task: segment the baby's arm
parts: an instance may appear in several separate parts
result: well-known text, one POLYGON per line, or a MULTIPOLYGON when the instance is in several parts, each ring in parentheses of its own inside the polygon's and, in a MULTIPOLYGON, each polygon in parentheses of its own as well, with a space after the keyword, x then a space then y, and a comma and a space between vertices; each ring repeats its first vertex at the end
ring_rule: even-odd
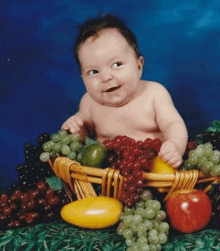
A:
POLYGON ((92 129, 91 114, 90 110, 91 106, 88 104, 89 100, 88 94, 86 93, 82 98, 80 102, 80 106, 79 110, 76 114, 72 116, 64 122, 61 128, 65 130, 69 130, 72 134, 80 135, 79 136, 84 139, 91 131, 92 129))
POLYGON ((176 109, 168 92, 165 87, 157 83, 156 83, 154 91, 154 106, 156 114, 156 120, 162 133, 164 137, 164 141, 161 147, 160 151, 158 155, 162 157, 166 161, 174 167, 177 168, 181 165, 182 161, 182 157, 185 151, 188 137, 187 130, 185 124, 183 120, 176 109))

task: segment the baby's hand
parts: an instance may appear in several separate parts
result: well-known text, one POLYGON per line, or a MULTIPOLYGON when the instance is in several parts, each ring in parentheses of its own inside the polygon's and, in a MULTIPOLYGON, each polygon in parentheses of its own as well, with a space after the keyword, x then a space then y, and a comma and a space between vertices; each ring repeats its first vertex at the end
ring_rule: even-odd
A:
POLYGON ((84 131, 84 124, 80 117, 78 113, 77 113, 73 116, 72 116, 64 122, 61 128, 61 129, 68 130, 73 134, 75 134, 81 136, 83 131, 84 131))
POLYGON ((180 151, 178 147, 175 142, 171 141, 165 141, 162 145, 158 154, 162 159, 175 168, 177 168, 181 165, 182 161, 182 156, 180 151))

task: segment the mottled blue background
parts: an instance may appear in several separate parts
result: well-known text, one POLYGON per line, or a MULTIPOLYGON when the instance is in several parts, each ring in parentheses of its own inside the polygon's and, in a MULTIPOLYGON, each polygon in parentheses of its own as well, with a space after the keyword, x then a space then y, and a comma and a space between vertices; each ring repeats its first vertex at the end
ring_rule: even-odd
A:
POLYGON ((145 60, 145 64, 143 78, 160 82, 168 89, 178 110, 185 121, 189 131, 201 131, 209 126, 209 122, 220 118, 219 100, 220 86, 220 35, 220 9, 218 0, 197 0, 192 1, 152 0, 135 1, 131 0, 113 0, 109 2, 59 0, 55 1, 49 0, 16 0, 18 1, 6 0, 0 2, 0 44, 1 122, 0 135, 1 141, 0 186, 6 187, 17 180, 16 165, 24 163, 24 145, 26 141, 35 144, 37 136, 44 132, 54 133, 59 130, 62 123, 71 115, 77 111, 79 101, 85 90, 72 54, 72 45, 75 39, 77 30, 76 26, 88 18, 96 16, 99 11, 106 13, 113 12, 125 21, 137 36, 139 45, 145 60))

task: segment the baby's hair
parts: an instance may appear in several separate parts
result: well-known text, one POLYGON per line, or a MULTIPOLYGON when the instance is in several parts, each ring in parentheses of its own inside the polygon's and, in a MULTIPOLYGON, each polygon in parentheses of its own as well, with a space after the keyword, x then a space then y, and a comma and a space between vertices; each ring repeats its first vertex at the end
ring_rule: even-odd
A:
POLYGON ((95 36, 102 30, 110 28, 116 28, 126 40, 128 43, 133 49, 135 53, 138 58, 141 56, 135 35, 133 33, 122 20, 121 20, 116 16, 112 14, 102 15, 104 14, 98 14, 100 15, 96 18, 91 18, 84 22, 82 25, 78 26, 79 29, 79 33, 75 43, 74 50, 74 52, 75 58, 79 65, 80 67, 80 64, 78 54, 80 46, 91 36, 95 36))

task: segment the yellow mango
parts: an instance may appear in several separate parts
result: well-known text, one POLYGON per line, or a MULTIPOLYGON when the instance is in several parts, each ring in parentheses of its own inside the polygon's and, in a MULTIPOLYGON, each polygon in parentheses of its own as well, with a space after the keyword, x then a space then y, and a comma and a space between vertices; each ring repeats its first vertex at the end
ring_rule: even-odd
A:
POLYGON ((116 199, 108 197, 102 196, 93 197, 75 201, 68 204, 64 206, 61 210, 61 216, 63 220, 69 223, 83 228, 96 229, 100 229, 109 227, 117 223, 119 219, 120 214, 122 213, 123 207, 120 201, 116 199))

